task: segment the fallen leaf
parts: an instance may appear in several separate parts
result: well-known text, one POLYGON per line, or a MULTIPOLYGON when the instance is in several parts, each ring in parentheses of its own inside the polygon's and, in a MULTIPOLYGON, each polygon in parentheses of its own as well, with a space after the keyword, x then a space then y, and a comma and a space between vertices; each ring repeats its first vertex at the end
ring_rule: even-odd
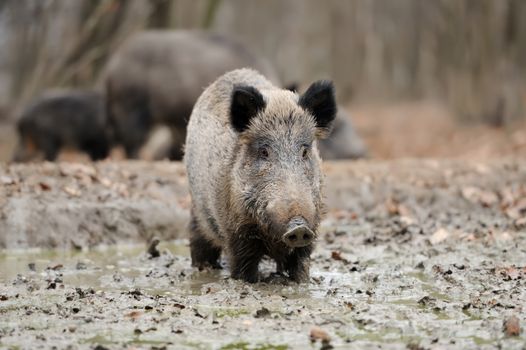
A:
POLYGON ((485 190, 475 187, 464 187, 461 191, 463 197, 471 202, 475 203, 479 203, 486 207, 488 207, 498 202, 498 197, 495 193, 491 191, 485 190))
POLYGON ((97 180, 100 183, 104 186, 108 188, 110 188, 111 187, 113 183, 108 178, 102 177, 98 177, 97 180))
POLYGON ((341 254, 341 252, 337 251, 332 251, 331 256, 332 259, 337 261, 341 261, 345 263, 348 263, 348 260, 344 258, 341 254))
POLYGON ((64 192, 65 192, 70 195, 75 197, 79 197, 81 195, 81 191, 77 189, 70 186, 66 186, 63 188, 64 192))
POLYGON ((499 276, 503 277, 506 280, 516 280, 520 278, 526 277, 526 266, 524 267, 517 267, 513 265, 508 267, 497 268, 495 269, 495 273, 499 276))
POLYGON ((267 308, 263 307, 262 308, 256 311, 255 318, 265 318, 270 316, 271 314, 271 313, 267 308))
POLYGON ((63 265, 62 264, 58 264, 53 266, 48 267, 48 269, 54 270, 56 270, 54 271, 59 270, 63 268, 63 265))
POLYGON ((505 320, 503 326, 505 334, 510 337, 513 336, 519 336, 521 331, 520 326, 519 319, 515 316, 511 316, 505 320))
POLYGON ((0 184, 5 185, 10 185, 15 184, 15 180, 12 178, 8 176, 0 176, 0 184))
POLYGON ((400 218, 400 222, 405 225, 408 226, 415 224, 415 220, 412 217, 408 216, 401 216, 400 218))
POLYGON ((60 163, 60 172, 62 176, 73 176, 77 178, 80 178, 84 176, 96 177, 96 169, 91 166, 79 163, 60 163))
POLYGON ((323 342, 330 342, 330 337, 328 333, 324 330, 319 327, 315 326, 313 328, 312 326, 310 333, 310 337, 311 341, 315 341, 320 340, 323 342))
POLYGON ((125 316, 132 318, 134 320, 138 319, 142 314, 142 312, 138 311, 132 311, 125 316))
POLYGON ((429 240, 431 244, 435 245, 447 239, 450 235, 450 233, 446 230, 443 228, 439 228, 438 230, 433 233, 429 240))
POLYGON ((44 182, 39 182, 39 187, 40 185, 41 190, 46 191, 47 191, 51 190, 51 186, 48 184, 44 182))

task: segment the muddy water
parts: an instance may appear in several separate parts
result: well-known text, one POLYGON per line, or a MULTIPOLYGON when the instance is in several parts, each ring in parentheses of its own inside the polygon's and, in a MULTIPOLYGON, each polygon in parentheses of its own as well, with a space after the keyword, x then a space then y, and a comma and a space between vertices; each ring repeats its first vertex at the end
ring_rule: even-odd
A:
MULTIPOLYGON (((423 348, 525 348, 525 334, 511 338, 503 332, 503 323, 509 316, 517 316, 524 328, 526 297, 526 271, 509 267, 525 265, 526 256, 524 235, 505 235, 492 242, 461 240, 447 240, 435 245, 417 234, 406 238, 403 244, 394 236, 379 236, 372 243, 362 223, 335 226, 325 223, 324 236, 314 254, 310 282, 302 285, 273 283, 249 285, 228 278, 228 267, 220 271, 198 271, 191 268, 186 240, 160 244, 161 257, 150 259, 143 245, 105 247, 83 251, 31 250, 0 253, 0 345, 9 348, 34 348, 38 345, 44 348, 93 348, 98 345, 111 349, 127 348, 220 349, 318 349, 329 345, 308 339, 312 327, 318 326, 328 333, 331 347, 340 348, 405 348, 419 346, 423 348)), ((269 261, 262 265, 263 274, 269 274, 275 268, 269 261)))

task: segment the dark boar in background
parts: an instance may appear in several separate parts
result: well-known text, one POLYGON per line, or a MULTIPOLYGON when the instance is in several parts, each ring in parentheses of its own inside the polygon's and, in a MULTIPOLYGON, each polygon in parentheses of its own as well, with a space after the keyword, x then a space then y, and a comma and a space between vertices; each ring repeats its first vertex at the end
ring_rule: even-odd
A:
POLYGON ((17 128, 19 140, 12 159, 17 162, 44 160, 52 161, 56 159, 60 151, 64 149, 73 149, 87 153, 93 161, 106 158, 109 154, 111 143, 111 137, 106 127, 104 95, 94 91, 82 90, 72 90, 70 91, 60 91, 48 92, 31 102, 22 112, 17 121, 17 128))
POLYGON ((362 139, 358 134, 352 124, 350 116, 340 106, 338 109, 338 113, 333 124, 333 128, 329 137, 320 141, 318 146, 322 159, 326 160, 349 159, 357 159, 367 157, 367 149, 362 139))
POLYGON ((309 275, 309 259, 322 213, 322 177, 317 142, 329 133, 336 109, 332 84, 322 81, 315 83, 301 96, 291 91, 279 89, 258 73, 247 68, 227 73, 206 89, 197 102, 189 122, 185 150, 185 160, 192 199, 190 248, 193 266, 217 266, 221 251, 225 251, 230 263, 232 277, 251 282, 259 281, 258 264, 265 255, 276 261, 278 272, 286 273, 291 280, 299 282, 306 281, 309 275))
POLYGON ((239 42, 218 34, 199 31, 147 31, 139 33, 124 44, 110 60, 105 73, 109 120, 115 133, 116 141, 123 145, 128 157, 136 158, 141 147, 145 142, 154 125, 164 124, 171 128, 172 136, 171 159, 181 159, 187 123, 196 100, 207 86, 221 75, 236 68, 251 67, 259 70, 274 82, 278 83, 274 70, 266 61, 253 54, 239 42))

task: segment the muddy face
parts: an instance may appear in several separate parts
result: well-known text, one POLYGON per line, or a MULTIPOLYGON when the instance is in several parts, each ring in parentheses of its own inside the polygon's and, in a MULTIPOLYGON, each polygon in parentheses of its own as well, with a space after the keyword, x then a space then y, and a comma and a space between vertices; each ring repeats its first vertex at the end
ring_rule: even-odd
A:
MULTIPOLYGON (((327 85, 322 89, 313 84, 318 90, 312 97, 306 94, 313 94, 312 88, 299 98, 290 91, 283 91, 267 105, 261 94, 255 89, 248 87, 241 87, 234 91, 232 111, 233 125, 240 134, 239 147, 233 179, 236 197, 240 198, 247 213, 273 242, 282 242, 291 247, 302 247, 311 244, 316 238, 316 230, 320 221, 321 201, 321 183, 320 160, 317 149, 317 139, 323 137, 333 117, 327 116, 309 105, 313 103, 317 106, 328 104, 327 99, 332 99, 332 86, 327 85), (247 113, 255 116, 247 119, 247 113)), ((324 111, 332 116, 334 108, 325 106, 324 111)))

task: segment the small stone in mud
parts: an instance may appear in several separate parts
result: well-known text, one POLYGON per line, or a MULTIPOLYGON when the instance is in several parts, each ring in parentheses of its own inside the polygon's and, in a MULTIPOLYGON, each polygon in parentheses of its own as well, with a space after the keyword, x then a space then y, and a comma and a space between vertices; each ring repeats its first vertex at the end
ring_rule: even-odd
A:
POLYGON ((110 350, 110 349, 106 347, 101 345, 98 345, 94 347, 93 350, 110 350))
POLYGON ((147 252, 149 254, 149 258, 157 258, 160 256, 160 252, 158 249, 158 245, 160 242, 161 241, 157 238, 155 237, 151 239, 151 240, 148 247, 147 252))
POLYGON ((521 331, 520 326, 519 319, 515 316, 511 316, 505 320, 503 326, 505 334, 510 337, 513 336, 519 336, 521 331))
POLYGON ((185 305, 178 303, 174 303, 174 304, 173 306, 180 309, 185 309, 185 305))
POLYGON ((271 314, 269 310, 267 308, 263 307, 262 308, 256 311, 255 318, 265 318, 270 316, 271 314))
POLYGON ((417 269, 424 269, 425 267, 424 263, 422 262, 424 261, 420 261, 415 267, 417 269))
POLYGON ((83 262, 79 262, 81 261, 77 262, 76 267, 77 270, 86 270, 87 268, 87 264, 83 262))
POLYGON ((281 273, 277 272, 273 272, 266 277, 261 280, 261 282, 271 284, 288 286, 290 281, 288 277, 281 273))
POLYGON ((420 304, 426 306, 435 301, 435 299, 429 296, 424 296, 417 302, 420 304))
POLYGON ((137 296, 135 297, 140 296, 142 295, 142 293, 139 289, 135 289, 128 292, 129 295, 137 296))
POLYGON ((29 263, 28 262, 28 266, 29 270, 35 272, 36 270, 36 264, 33 262, 29 263))
POLYGON ((8 296, 6 295, 0 295, 0 301, 4 301, 8 300, 8 296))
POLYGON ((313 342, 320 340, 323 342, 327 342, 327 343, 331 341, 329 334, 324 330, 319 327, 315 326, 311 328, 310 335, 310 340, 313 342))
POLYGON ((418 344, 414 343, 410 343, 408 344, 407 345, 407 349, 410 350, 424 350, 426 349, 418 344))
POLYGON ((49 283, 46 289, 56 289, 56 285, 57 286, 55 282, 50 282, 52 283, 49 283))

